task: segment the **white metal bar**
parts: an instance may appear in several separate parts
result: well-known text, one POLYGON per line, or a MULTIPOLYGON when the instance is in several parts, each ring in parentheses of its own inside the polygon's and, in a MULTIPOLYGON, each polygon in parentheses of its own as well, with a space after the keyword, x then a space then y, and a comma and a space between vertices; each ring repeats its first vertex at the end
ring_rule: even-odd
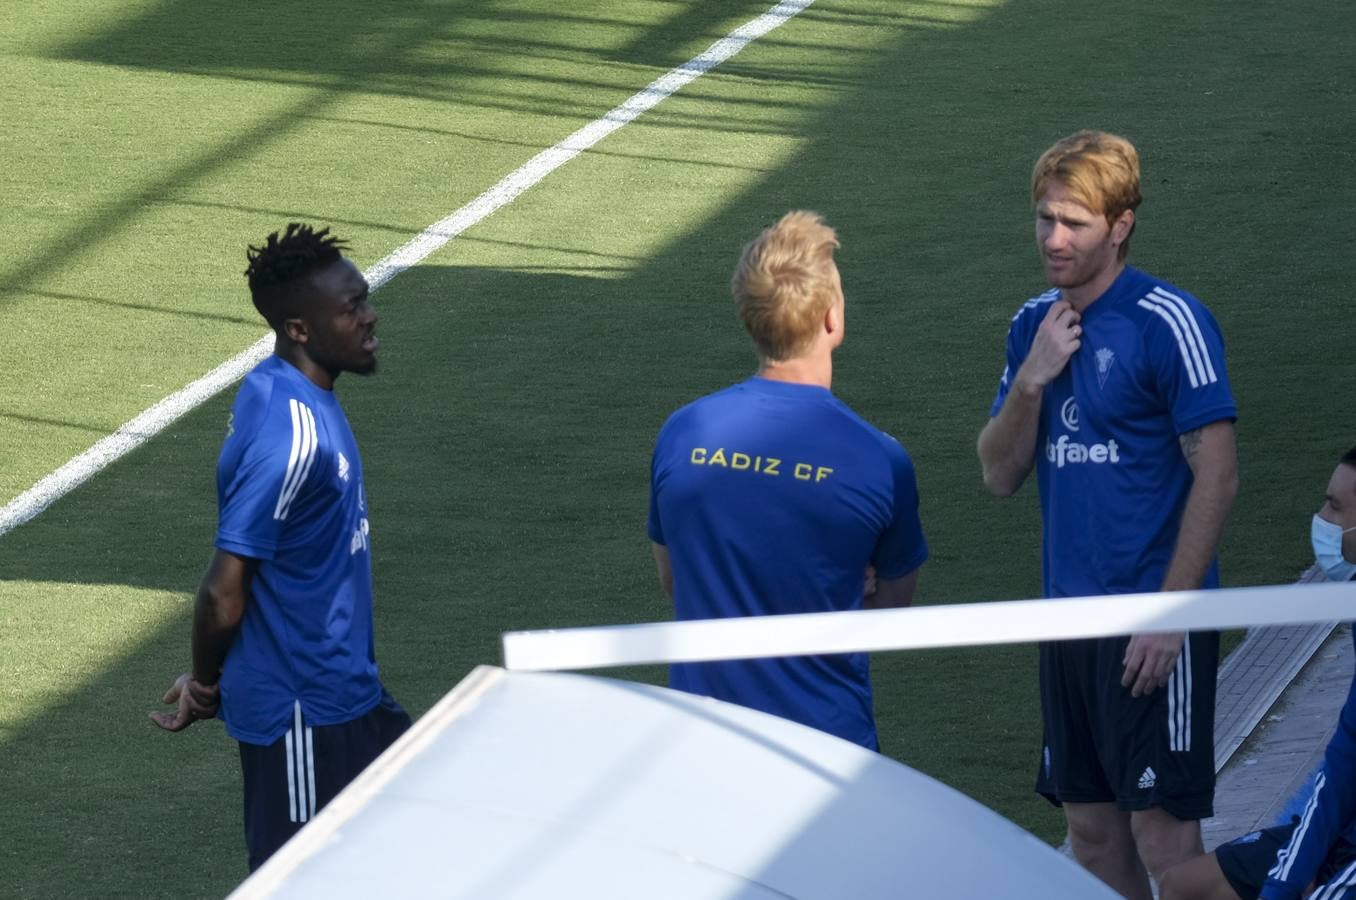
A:
POLYGON ((604 668, 615 666, 832 653, 929 648, 1086 638, 1145 632, 1236 628, 1263 625, 1318 623, 1356 618, 1356 583, 1326 583, 1166 593, 1152 593, 1046 600, 1005 601, 898 609, 801 614, 504 633, 502 640, 505 668, 520 670, 558 670, 604 668))

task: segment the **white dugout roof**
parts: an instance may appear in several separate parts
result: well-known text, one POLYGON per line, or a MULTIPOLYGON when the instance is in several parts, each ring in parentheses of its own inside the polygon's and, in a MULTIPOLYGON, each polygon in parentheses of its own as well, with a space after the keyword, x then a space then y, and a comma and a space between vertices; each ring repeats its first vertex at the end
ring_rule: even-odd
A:
POLYGON ((964 898, 1113 897, 1110 891, 1048 845, 969 798, 903 765, 816 730, 744 708, 647 685, 531 669, 599 667, 634 663, 988 643, 1350 619, 1356 611, 1356 583, 987 604, 506 634, 506 668, 478 667, 236 893, 235 898, 664 898, 862 898, 911 896, 964 898))

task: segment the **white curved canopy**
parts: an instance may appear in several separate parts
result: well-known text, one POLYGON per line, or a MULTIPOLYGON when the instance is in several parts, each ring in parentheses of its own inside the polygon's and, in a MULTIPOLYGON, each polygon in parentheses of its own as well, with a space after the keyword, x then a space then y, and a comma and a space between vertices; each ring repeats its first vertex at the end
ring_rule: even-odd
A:
POLYGON ((400 898, 679 898, 694 900, 785 898, 1112 898, 1114 894, 1043 842, 960 793, 887 758, 818 731, 744 708, 648 685, 570 674, 514 672, 480 666, 232 897, 400 898))

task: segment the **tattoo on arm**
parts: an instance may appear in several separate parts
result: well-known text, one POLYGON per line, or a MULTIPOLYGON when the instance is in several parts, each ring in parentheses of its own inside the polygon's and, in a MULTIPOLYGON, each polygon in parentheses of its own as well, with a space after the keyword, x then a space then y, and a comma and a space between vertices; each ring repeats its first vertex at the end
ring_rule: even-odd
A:
POLYGON ((1190 462, 1199 449, 1202 442, 1203 427, 1184 433, 1179 436, 1179 443, 1186 461, 1190 462))

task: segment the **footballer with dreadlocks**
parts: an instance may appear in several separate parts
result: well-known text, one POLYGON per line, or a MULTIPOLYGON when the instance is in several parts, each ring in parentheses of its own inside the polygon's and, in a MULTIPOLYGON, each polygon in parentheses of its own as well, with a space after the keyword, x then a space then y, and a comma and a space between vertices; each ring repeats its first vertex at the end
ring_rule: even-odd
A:
POLYGON ((179 732, 197 720, 221 715, 228 733, 239 742, 244 791, 244 817, 250 871, 256 869, 411 725, 409 717, 382 686, 374 657, 369 530, 360 457, 351 428, 331 389, 340 372, 371 373, 376 370, 376 314, 368 302, 369 285, 354 264, 342 255, 346 244, 327 232, 294 223, 247 252, 247 276, 253 302, 277 335, 274 353, 248 373, 235 400, 217 468, 219 519, 213 556, 197 594, 192 625, 192 672, 179 676, 162 700, 176 709, 150 716, 163 729, 179 732))

